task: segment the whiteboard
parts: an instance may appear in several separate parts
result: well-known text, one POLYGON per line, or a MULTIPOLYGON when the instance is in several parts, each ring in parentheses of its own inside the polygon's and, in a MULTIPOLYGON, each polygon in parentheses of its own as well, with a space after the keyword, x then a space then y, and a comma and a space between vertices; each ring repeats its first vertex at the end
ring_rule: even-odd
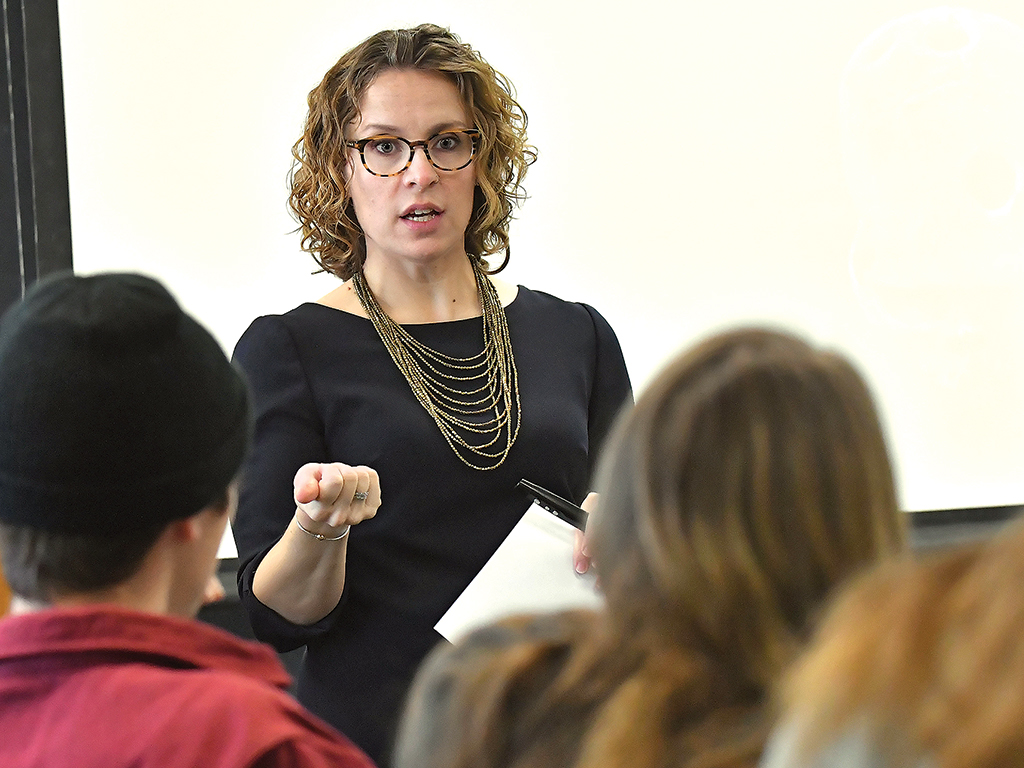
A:
POLYGON ((880 403, 895 460, 902 504, 908 511, 1024 503, 1024 335, 1020 307, 1024 242, 1024 5, 1017 0, 969 3, 959 10, 900 0, 670 3, 642 0, 620 5, 559 1, 358 3, 335 0, 186 0, 160 5, 126 0, 63 0, 59 6, 64 72, 73 245, 76 270, 130 269, 156 275, 230 348, 252 318, 319 297, 336 285, 302 252, 285 204, 289 149, 300 133, 307 93, 342 52, 379 29, 430 21, 450 27, 514 82, 540 156, 525 180, 530 197, 513 222, 509 280, 598 307, 617 331, 637 390, 679 349, 722 327, 755 321, 789 328, 848 353, 866 375, 880 403))

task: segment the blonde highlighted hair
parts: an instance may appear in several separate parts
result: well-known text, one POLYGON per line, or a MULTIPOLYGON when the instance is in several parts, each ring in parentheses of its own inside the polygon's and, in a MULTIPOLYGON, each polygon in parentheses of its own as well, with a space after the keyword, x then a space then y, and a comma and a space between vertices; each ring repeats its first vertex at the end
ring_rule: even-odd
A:
POLYGON ((951 551, 888 563, 857 579, 834 603, 808 651, 792 668, 781 687, 780 709, 787 728, 787 751, 771 766, 824 765, 830 762, 821 756, 840 744, 857 744, 859 753, 873 765, 932 765, 938 768, 992 768, 1024 765, 1024 596, 1024 523, 1017 522, 988 542, 963 546, 951 551))
POLYGON ((348 129, 358 121, 361 98, 382 71, 405 68, 441 73, 455 85, 481 137, 475 163, 477 184, 470 221, 465 237, 466 252, 490 272, 501 271, 509 259, 509 228, 514 206, 526 198, 522 183, 528 168, 536 159, 536 151, 526 140, 527 115, 517 101, 511 82, 487 63, 479 53, 448 30, 430 23, 410 29, 386 30, 373 35, 342 56, 308 97, 309 108, 302 137, 294 144, 289 204, 301 227, 303 249, 312 254, 321 268, 345 280, 361 269, 365 258, 365 241, 353 209, 346 180, 346 166, 352 158, 345 144, 348 129), (504 261, 495 269, 487 269, 486 256, 504 251, 504 261))

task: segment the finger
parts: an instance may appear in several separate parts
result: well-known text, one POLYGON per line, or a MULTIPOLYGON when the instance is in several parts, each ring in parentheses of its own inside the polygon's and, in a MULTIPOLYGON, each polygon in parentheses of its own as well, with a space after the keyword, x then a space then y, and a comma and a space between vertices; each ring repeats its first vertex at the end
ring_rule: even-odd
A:
POLYGON ((597 511, 599 506, 599 493, 591 492, 586 497, 581 506, 588 514, 588 522, 581 546, 582 554, 589 559, 591 558, 590 545, 590 533, 591 527, 589 522, 597 511))
POLYGON ((355 485, 353 489, 353 505, 361 505, 365 508, 372 508, 374 501, 371 497, 371 485, 370 470, 366 467, 360 466, 354 468, 356 475, 355 485))
POLYGON ((590 560, 589 556, 585 551, 585 536, 583 532, 577 530, 575 533, 573 559, 574 570, 580 574, 584 574, 590 569, 590 560))
POLYGON ((293 480, 294 501, 298 504, 305 504, 316 500, 320 492, 319 482, 322 475, 322 465, 315 463, 308 463, 299 468, 293 480))
POLYGON ((588 513, 588 532, 577 532, 574 542, 574 569, 581 574, 588 572, 592 566, 592 562, 589 545, 589 520, 598 506, 599 494, 590 492, 580 506, 588 513))
POLYGON ((319 492, 318 501, 325 507, 335 507, 340 504, 345 504, 349 502, 353 489, 355 478, 352 468, 344 464, 336 462, 324 465, 322 476, 319 483, 319 492))
POLYGON ((373 469, 362 465, 350 468, 352 480, 346 480, 346 486, 352 495, 346 508, 339 506, 332 520, 342 520, 355 524, 374 517, 381 502, 381 493, 378 475, 373 469))
POLYGON ((325 473, 325 481, 321 481, 321 502, 329 506, 326 511, 328 523, 336 526, 357 523, 366 517, 362 510, 363 499, 355 497, 359 490, 361 473, 360 468, 341 463, 334 463, 325 473))
POLYGON ((382 496, 379 477, 376 471, 368 467, 361 467, 360 469, 365 471, 366 490, 367 496, 364 502, 364 511, 366 514, 366 519, 372 518, 376 513, 382 502, 382 496))
POLYGON ((355 468, 358 472, 358 490, 364 495, 360 498, 368 509, 375 510, 381 504, 381 491, 379 477, 374 469, 364 466, 360 466, 355 468))
POLYGON ((344 481, 342 473, 343 464, 306 464, 297 472, 295 480, 295 503, 312 521, 327 522, 335 508, 335 500, 343 491, 344 481))

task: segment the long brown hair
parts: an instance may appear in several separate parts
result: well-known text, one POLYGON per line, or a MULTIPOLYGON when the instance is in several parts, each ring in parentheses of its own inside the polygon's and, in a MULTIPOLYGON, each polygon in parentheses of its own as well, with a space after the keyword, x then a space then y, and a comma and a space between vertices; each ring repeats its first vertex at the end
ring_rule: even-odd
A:
POLYGON ((1024 765, 1024 597, 1024 522, 1017 522, 990 541, 885 564, 858 579, 835 601, 808 651, 794 666, 781 686, 780 707, 792 739, 791 757, 802 763, 847 736, 857 735, 866 751, 888 765, 930 764, 942 768, 992 768, 1024 765))
POLYGON ((742 329, 711 337, 674 361, 655 380, 614 432, 601 470, 600 509, 594 520, 591 546, 608 602, 609 614, 625 630, 641 626, 665 642, 681 642, 728 663, 755 690, 769 686, 804 640, 810 618, 836 584, 873 560, 903 548, 906 527, 898 510, 892 469, 878 415, 865 382, 847 360, 832 351, 816 349, 797 337, 773 330, 742 329))
POLYGON ((412 688, 401 723, 392 762, 393 768, 476 768, 524 766, 573 766, 581 730, 591 715, 576 696, 573 705, 560 700, 553 682, 561 676, 573 647, 589 632, 595 616, 587 611, 535 617, 514 617, 474 632, 454 645, 442 643, 425 659, 412 688))
POLYGON ((756 764, 768 732, 767 704, 771 685, 802 645, 816 612, 834 586, 874 560, 902 549, 905 535, 882 431, 867 386, 846 360, 782 332, 748 329, 714 336, 670 364, 619 419, 599 470, 601 498, 592 522, 591 550, 607 602, 604 612, 513 620, 452 648, 438 649, 417 680, 400 743, 395 768, 667 768, 671 766, 750 768, 756 764))
POLYGON ((509 249, 508 231, 514 205, 526 198, 522 183, 529 165, 537 158, 534 148, 526 142, 527 115, 517 101, 511 82, 487 63, 477 51, 449 31, 430 23, 410 29, 386 30, 373 35, 342 56, 308 96, 308 112, 302 137, 294 144, 289 205, 301 225, 303 249, 311 253, 323 269, 345 280, 361 269, 365 256, 365 240, 353 210, 346 180, 346 166, 349 160, 345 131, 359 119, 359 105, 367 89, 381 72, 399 67, 442 73, 455 85, 482 138, 475 163, 477 186, 465 243, 467 253, 486 267, 485 256, 505 251, 505 261, 490 272, 498 272, 507 264, 509 249))

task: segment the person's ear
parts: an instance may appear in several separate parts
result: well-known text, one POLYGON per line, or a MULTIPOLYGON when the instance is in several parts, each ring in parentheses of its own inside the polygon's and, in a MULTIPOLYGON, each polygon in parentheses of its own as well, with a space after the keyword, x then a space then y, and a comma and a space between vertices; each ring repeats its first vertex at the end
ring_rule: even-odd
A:
POLYGON ((173 521, 168 525, 168 531, 172 538, 177 542, 184 543, 194 541, 201 537, 203 529, 202 511, 188 517, 173 521))
POLYGON ((177 542, 190 542, 201 538, 209 525, 221 523, 224 517, 233 518, 237 506, 238 496, 238 490, 237 483, 231 483, 221 496, 208 506, 188 517, 173 521, 169 526, 170 534, 177 542))

